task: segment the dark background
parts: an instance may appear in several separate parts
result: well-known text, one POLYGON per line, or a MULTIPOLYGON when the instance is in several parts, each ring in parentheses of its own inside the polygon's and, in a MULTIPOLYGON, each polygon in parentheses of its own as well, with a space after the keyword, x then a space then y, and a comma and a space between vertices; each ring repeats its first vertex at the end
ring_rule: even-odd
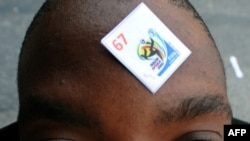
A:
MULTIPOLYGON (((228 94, 234 115, 234 116, 247 121, 250 121, 250 95, 248 91, 250 91, 250 66, 249 55, 250 47, 249 49, 250 40, 248 39, 250 36, 250 0, 191 0, 190 1, 198 11, 210 30, 221 53, 224 63, 226 71, 228 86, 228 94), (236 57, 241 68, 244 74, 244 77, 240 79, 236 77, 234 70, 229 60, 232 55, 236 57)), ((0 128, 16 120, 18 112, 18 99, 16 83, 17 64, 20 47, 26 31, 35 14, 42 4, 44 0, 0 0, 0 76, 0 128)))

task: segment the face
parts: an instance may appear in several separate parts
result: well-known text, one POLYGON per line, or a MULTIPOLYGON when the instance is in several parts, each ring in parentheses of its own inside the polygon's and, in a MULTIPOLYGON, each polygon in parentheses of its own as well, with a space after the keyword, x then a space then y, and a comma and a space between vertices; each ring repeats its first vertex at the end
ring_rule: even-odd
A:
POLYGON ((230 124, 230 110, 226 96, 225 79, 217 50, 201 22, 194 17, 194 13, 188 9, 177 6, 173 3, 164 1, 155 2, 149 1, 145 2, 156 14, 191 50, 192 54, 187 60, 161 88, 154 96, 106 50, 100 43, 100 39, 138 4, 138 1, 125 2, 107 1, 98 3, 94 1, 78 2, 65 0, 47 9, 40 21, 32 31, 32 39, 26 43, 28 47, 22 55, 21 67, 19 69, 20 115, 19 114, 21 139, 25 141, 138 141, 192 141, 196 140, 213 141, 223 141, 223 124, 230 124), (115 15, 111 9, 118 11, 115 15), (95 9, 98 4, 102 7, 95 9), (108 16, 110 21, 106 20, 108 16))

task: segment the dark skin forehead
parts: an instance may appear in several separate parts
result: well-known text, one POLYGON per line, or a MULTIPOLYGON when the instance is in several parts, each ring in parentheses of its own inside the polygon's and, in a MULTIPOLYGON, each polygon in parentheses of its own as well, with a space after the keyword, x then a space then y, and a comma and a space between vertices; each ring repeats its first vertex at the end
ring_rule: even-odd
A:
MULTIPOLYGON (((113 0, 105 1, 70 1, 64 0, 60 1, 52 0, 35 19, 28 31, 24 42, 20 59, 18 79, 20 98, 20 117, 23 133, 32 131, 36 127, 41 127, 41 129, 36 128, 37 132, 45 128, 53 129, 51 125, 70 129, 76 133, 82 130, 80 124, 85 128, 97 131, 101 135, 109 136, 105 139, 113 138, 112 140, 119 139, 119 135, 125 134, 124 140, 133 138, 132 133, 144 134, 151 131, 162 130, 158 134, 170 133, 174 136, 189 131, 193 131, 200 127, 202 120, 208 123, 199 130, 212 130, 218 122, 222 125, 230 122, 230 112, 226 95, 225 78, 220 58, 214 43, 202 22, 196 18, 196 14, 183 3, 174 1, 145 1, 146 4, 176 35, 193 53, 154 96, 125 68, 100 44, 100 40, 132 10, 138 5, 141 1, 117 1, 113 0), (169 131, 165 128, 183 127, 179 132, 169 131), (188 107, 189 113, 182 107, 188 107), (198 105, 201 110, 195 110, 198 105), (219 104, 214 105, 213 101, 219 104)), ((223 130, 218 129, 214 133, 223 130)))
MULTIPOLYGON (((98 1, 88 1, 84 2, 78 1, 51 1, 45 6, 44 10, 40 14, 39 18, 32 23, 36 25, 30 27, 29 32, 23 44, 23 50, 20 57, 19 78, 28 73, 32 84, 33 82, 29 71, 36 73, 42 73, 38 76, 47 75, 53 75, 57 73, 69 73, 75 71, 90 71, 94 73, 84 73, 89 75, 97 73, 103 68, 103 74, 99 73, 102 76, 108 76, 109 80, 111 75, 124 76, 128 81, 132 80, 132 82, 138 83, 134 77, 130 75, 130 73, 114 60, 115 60, 100 43, 100 39, 116 25, 136 6, 141 2, 137 1, 112 1, 108 2, 98 1), (103 60, 109 64, 108 68, 106 63, 98 60, 103 60), (116 14, 111 14, 116 10, 116 14), (109 74, 111 70, 113 73, 109 74)), ((177 71, 178 75, 174 75, 172 80, 168 85, 179 83, 175 80, 190 80, 190 81, 207 78, 207 81, 212 81, 208 84, 215 82, 220 84, 217 86, 225 88, 225 80, 219 56, 214 44, 205 28, 200 21, 195 18, 195 13, 185 8, 181 8, 173 2, 166 1, 152 2, 145 2, 156 14, 176 35, 192 52, 192 56, 188 58, 185 64, 177 71)), ((101 77, 96 77, 97 83, 101 77)), ((20 89, 23 89, 21 84, 20 89)), ((48 76, 42 78, 49 78, 48 76)))

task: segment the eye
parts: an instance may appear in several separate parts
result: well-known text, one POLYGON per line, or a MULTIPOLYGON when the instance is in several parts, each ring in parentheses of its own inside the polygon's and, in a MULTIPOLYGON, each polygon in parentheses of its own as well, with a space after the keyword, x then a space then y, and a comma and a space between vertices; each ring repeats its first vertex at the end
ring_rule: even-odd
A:
POLYGON ((192 132, 185 134, 177 139, 176 141, 223 141, 222 136, 215 132, 205 131, 198 131, 196 132, 192 132))

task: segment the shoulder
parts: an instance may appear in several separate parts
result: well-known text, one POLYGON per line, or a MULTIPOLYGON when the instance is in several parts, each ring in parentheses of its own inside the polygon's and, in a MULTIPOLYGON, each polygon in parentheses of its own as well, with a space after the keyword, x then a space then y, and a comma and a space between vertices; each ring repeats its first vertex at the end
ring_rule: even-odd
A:
POLYGON ((11 123, 11 124, 4 127, 0 129, 0 140, 3 139, 7 139, 11 141, 19 141, 19 137, 18 126, 18 122, 13 122, 15 123, 11 123))

